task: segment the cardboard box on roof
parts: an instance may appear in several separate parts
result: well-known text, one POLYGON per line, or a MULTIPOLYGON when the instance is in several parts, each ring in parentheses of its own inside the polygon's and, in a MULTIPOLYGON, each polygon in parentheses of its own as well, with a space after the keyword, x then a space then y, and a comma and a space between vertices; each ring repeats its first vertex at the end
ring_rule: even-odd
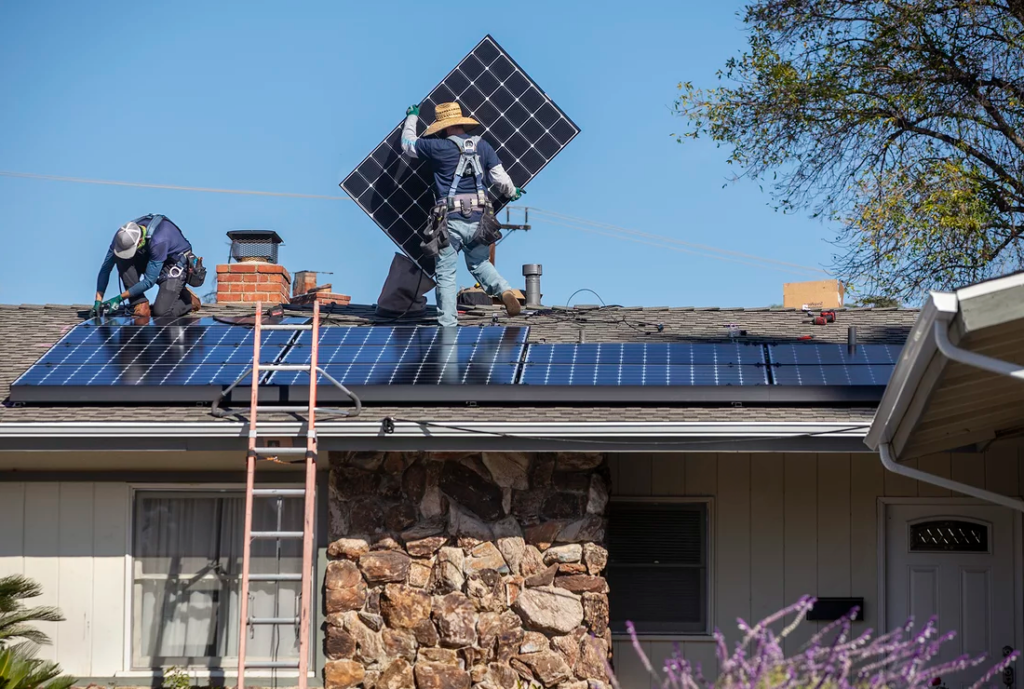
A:
POLYGON ((844 306, 845 289, 843 284, 835 279, 815 281, 784 283, 784 307, 802 309, 823 309, 840 308, 844 306))

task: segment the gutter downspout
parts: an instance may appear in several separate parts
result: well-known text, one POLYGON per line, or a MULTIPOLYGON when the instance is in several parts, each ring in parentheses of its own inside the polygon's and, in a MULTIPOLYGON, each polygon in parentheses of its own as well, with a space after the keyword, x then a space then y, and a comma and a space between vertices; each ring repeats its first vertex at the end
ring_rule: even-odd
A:
MULTIPOLYGON (((1024 513, 1024 501, 958 482, 902 465, 893 460, 889 442, 883 442, 878 448, 883 467, 893 473, 1003 506, 1024 513)), ((933 330, 937 347, 942 354, 951 360, 1001 375, 1012 377, 1024 382, 1024 369, 1019 365, 965 350, 952 344, 948 336, 949 320, 938 319, 934 324, 933 330)))

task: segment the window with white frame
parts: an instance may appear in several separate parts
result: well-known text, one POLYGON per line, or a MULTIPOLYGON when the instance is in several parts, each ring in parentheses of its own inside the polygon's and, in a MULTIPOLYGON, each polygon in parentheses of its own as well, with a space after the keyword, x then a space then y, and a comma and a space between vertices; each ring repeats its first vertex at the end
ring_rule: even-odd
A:
POLYGON ((632 622, 639 634, 699 634, 708 632, 708 502, 636 501, 612 500, 609 506, 608 539, 609 561, 607 568, 612 632, 626 632, 626 621, 632 622))
MULTIPOLYGON (((141 669, 171 666, 228 666, 237 660, 240 613, 239 606, 245 503, 244 490, 167 491, 163 490, 137 490, 134 495, 132 626, 132 666, 141 669)), ((253 617, 289 617, 298 615, 300 582, 294 581, 250 583, 249 615, 253 617)), ((297 627, 289 625, 253 625, 247 647, 248 660, 290 660, 298 657, 297 627)), ((301 569, 301 540, 257 540, 252 542, 251 573, 299 573, 301 569)), ((267 531, 302 531, 303 505, 302 498, 258 499, 254 502, 253 529, 267 531)))

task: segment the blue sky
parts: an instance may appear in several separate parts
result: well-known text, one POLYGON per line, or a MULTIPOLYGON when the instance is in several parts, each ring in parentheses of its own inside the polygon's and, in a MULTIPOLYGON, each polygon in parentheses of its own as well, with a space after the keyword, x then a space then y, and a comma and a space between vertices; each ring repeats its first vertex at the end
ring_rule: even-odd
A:
MULTIPOLYGON (((402 2, 4 2, 0 10, 0 170, 174 185, 338 195, 341 180, 479 39, 489 32, 578 124, 583 132, 529 186, 526 204, 595 221, 808 266, 828 266, 834 229, 808 218, 778 215, 754 182, 727 183, 726 153, 709 142, 677 144, 672 136, 681 123, 669 113, 680 80, 712 85, 715 71, 746 43, 735 1, 550 2, 484 3, 442 15, 437 4, 402 2)), ((227 259, 226 230, 244 228, 275 228, 285 240, 280 259, 290 270, 331 270, 334 288, 365 304, 375 302, 395 249, 390 240, 352 202, 243 196, 102 186, 0 177, 0 230, 7 259, 0 277, 0 303, 85 303, 92 299, 96 271, 113 231, 126 220, 151 211, 174 218, 209 266, 227 259)), ((562 305, 577 288, 594 289, 609 305, 756 306, 782 302, 782 284, 815 276, 715 259, 582 232, 544 222, 535 214, 530 234, 517 233, 501 245, 496 264, 514 285, 522 285, 521 264, 542 263, 544 303, 562 305)), ((472 283, 462 264, 458 283, 472 283)), ((597 301, 584 293, 574 303, 597 301)))

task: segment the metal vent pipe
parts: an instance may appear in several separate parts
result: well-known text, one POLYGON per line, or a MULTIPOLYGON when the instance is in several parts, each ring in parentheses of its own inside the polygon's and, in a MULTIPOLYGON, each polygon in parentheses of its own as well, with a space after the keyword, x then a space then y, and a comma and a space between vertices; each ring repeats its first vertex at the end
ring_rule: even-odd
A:
POLYGON ((541 304, 540 277, 542 274, 542 264, 525 264, 522 268, 522 272, 526 279, 526 308, 539 308, 541 304))

